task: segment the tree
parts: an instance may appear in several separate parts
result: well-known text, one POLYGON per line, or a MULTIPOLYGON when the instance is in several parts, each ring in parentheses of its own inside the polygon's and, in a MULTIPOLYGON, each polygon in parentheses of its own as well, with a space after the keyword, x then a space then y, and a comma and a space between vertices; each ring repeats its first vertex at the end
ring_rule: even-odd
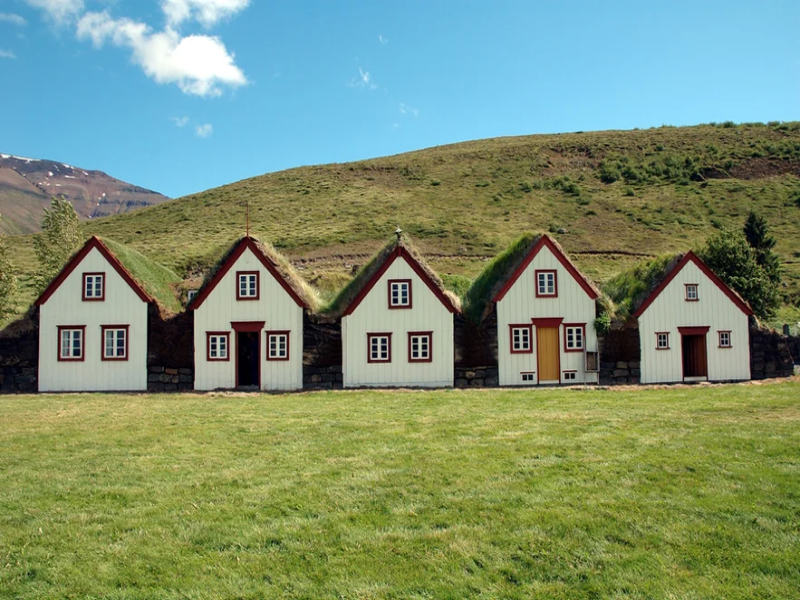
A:
POLYGON ((750 305, 758 318, 770 318, 781 303, 777 283, 772 280, 766 270, 758 263, 756 250, 751 247, 743 233, 727 230, 722 230, 708 240, 705 246, 697 252, 700 257, 712 271, 730 287, 741 295, 750 305))
POLYGON ((50 208, 46 210, 41 224, 42 232, 33 238, 35 252, 40 264, 40 268, 33 278, 34 286, 40 294, 50 282, 60 271, 79 245, 82 239, 78 217, 71 203, 64 198, 57 198, 53 197, 50 208))
POLYGON ((0 320, 4 320, 14 312, 14 307, 17 291, 17 279, 13 272, 14 270, 13 264, 9 257, 5 243, 4 237, 0 235, 0 320))
POLYGON ((744 225, 744 233, 748 243, 756 251, 756 259, 758 263, 766 272, 772 282, 779 285, 781 279, 781 267, 779 258, 773 251, 776 241, 774 237, 769 235, 766 222, 763 218, 751 210, 744 225))

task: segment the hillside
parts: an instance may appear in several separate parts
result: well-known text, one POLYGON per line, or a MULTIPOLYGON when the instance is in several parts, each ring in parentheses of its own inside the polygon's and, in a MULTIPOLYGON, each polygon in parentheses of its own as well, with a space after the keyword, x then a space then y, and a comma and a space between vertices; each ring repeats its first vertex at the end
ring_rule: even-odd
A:
POLYGON ((0 213, 3 217, 0 227, 0 231, 12 234, 22 234, 38 231, 44 209, 48 207, 53 196, 63 196, 70 200, 82 219, 100 218, 160 203, 169 199, 161 194, 116 179, 101 171, 89 170, 49 160, 34 159, 0 154, 0 213))
MULTIPOLYGON (((800 123, 736 124, 524 136, 467 142, 359 162, 299 168, 255 177, 149 208, 87 223, 85 231, 126 243, 183 274, 194 274, 211 265, 231 242, 245 232, 245 203, 250 203, 251 231, 289 256, 303 275, 327 294, 342 286, 398 225, 411 236, 451 288, 461 292, 487 261, 526 230, 551 231, 586 274, 600 283, 644 257, 694 248, 719 227, 740 227, 751 207, 764 215, 778 241, 777 251, 786 266, 786 293, 800 293, 800 123)), ((20 264, 30 270, 33 259, 28 238, 12 238, 20 264)))

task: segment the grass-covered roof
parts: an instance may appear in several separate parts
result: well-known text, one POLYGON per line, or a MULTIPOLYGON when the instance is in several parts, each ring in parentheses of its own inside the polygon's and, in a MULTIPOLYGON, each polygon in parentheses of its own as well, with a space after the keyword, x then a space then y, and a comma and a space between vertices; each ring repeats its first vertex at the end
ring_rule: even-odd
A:
POLYGON ((398 237, 394 236, 365 266, 361 268, 352 280, 323 308, 322 312, 333 317, 340 317, 359 294, 368 284, 398 246, 402 247, 419 265, 425 274, 433 283, 443 293, 456 309, 460 309, 461 303, 457 295, 446 289, 442 280, 428 264, 418 249, 404 233, 398 237))
POLYGON ((684 254, 671 254, 644 261, 608 280, 603 286, 603 291, 613 303, 613 317, 626 321, 658 285, 680 262, 684 254))

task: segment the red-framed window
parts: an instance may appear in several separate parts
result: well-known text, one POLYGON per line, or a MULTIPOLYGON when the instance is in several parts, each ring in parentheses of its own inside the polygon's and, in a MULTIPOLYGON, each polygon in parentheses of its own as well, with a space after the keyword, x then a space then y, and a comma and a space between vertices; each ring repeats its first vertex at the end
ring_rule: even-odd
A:
POLYGON ((669 332, 656 332, 656 350, 670 350, 670 342, 669 338, 670 336, 669 332))
POLYGON ((85 339, 85 324, 78 326, 58 326, 58 361, 84 361, 85 339))
POLYGON ((102 344, 101 361, 128 361, 129 333, 129 325, 101 325, 102 337, 102 344))
POLYGON ((240 271, 236 273, 237 288, 237 300, 258 300, 260 296, 260 275, 258 271, 240 271))
POLYGON ((230 332, 207 332, 207 361, 230 361, 230 332))
POLYGON ((557 270, 535 270, 536 288, 536 297, 558 297, 557 270))
POLYGON ((287 330, 283 331, 266 331, 266 361, 288 361, 290 358, 289 352, 290 346, 290 331, 287 330))
POLYGON ((410 279, 401 279, 397 280, 388 280, 388 295, 389 301, 388 305, 390 309, 405 309, 412 308, 412 283, 410 279))
POLYGON ((391 344, 392 332, 386 332, 384 333, 367 333, 367 339, 368 363, 390 363, 392 359, 391 344))
POLYGON ((582 352, 585 348, 585 324, 564 324, 564 352, 582 352))
POLYGON ((532 353, 532 336, 533 324, 509 324, 510 342, 510 351, 512 354, 525 353, 532 353))
POLYGON ((417 362, 432 362, 432 331, 424 332, 408 332, 408 362, 412 363, 417 362))
POLYGON ((105 298, 105 281, 106 277, 104 272, 98 272, 94 273, 83 273, 83 286, 82 297, 83 301, 103 301, 105 298))
POLYGON ((731 331, 723 330, 718 332, 718 344, 719 348, 732 348, 731 331))
POLYGON ((699 285, 696 283, 686 283, 685 286, 685 300, 690 302, 699 300, 699 285))

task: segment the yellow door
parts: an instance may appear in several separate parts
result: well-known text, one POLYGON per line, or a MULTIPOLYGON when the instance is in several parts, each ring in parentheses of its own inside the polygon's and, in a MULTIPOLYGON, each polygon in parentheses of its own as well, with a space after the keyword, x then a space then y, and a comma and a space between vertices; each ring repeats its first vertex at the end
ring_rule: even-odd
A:
POLYGON ((560 378, 559 371, 560 367, 560 363, 558 339, 558 327, 537 327, 537 352, 539 376, 538 380, 540 383, 549 382, 559 382, 560 378))

